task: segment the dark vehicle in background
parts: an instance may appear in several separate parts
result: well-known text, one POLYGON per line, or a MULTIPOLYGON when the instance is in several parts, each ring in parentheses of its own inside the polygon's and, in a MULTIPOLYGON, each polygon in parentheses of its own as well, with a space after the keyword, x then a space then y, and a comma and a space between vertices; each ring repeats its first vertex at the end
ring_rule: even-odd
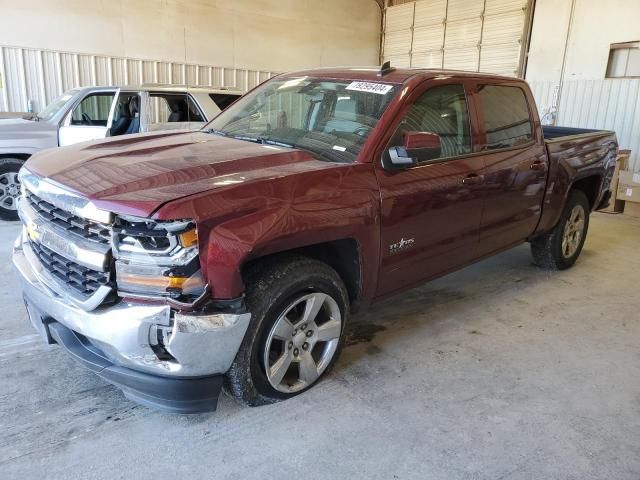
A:
POLYGON ((42 149, 75 144, 80 142, 143 132, 176 129, 199 129, 241 95, 240 91, 233 89, 154 85, 147 84, 136 86, 108 87, 85 87, 71 89, 53 101, 39 114, 27 114, 20 118, 0 118, 0 220, 18 220, 17 201, 20 190, 18 172, 26 159, 42 149))
POLYGON ((386 66, 381 69, 324 69, 285 74, 269 80, 233 104, 199 132, 154 133, 112 139, 34 154, 20 174, 24 191, 18 208, 25 228, 15 244, 14 257, 32 324, 49 342, 61 345, 83 364, 139 402, 179 413, 214 409, 221 387, 247 405, 260 405, 295 396, 313 386, 337 360, 351 311, 528 241, 536 263, 544 268, 567 269, 578 259, 587 234, 590 213, 608 204, 617 148, 614 132, 541 128, 531 91, 523 80, 481 74, 424 70, 396 70, 386 66))

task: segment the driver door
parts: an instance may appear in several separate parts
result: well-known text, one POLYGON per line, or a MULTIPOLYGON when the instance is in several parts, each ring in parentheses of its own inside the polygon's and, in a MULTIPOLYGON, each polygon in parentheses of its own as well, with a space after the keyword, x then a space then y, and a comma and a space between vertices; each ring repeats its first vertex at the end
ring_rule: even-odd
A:
POLYGON ((63 124, 59 129, 59 146, 65 146, 81 142, 102 139, 108 136, 109 130, 113 121, 116 102, 119 93, 119 89, 103 90, 89 93, 78 103, 73 108, 64 119, 63 124))
POLYGON ((473 153, 472 109, 463 83, 447 84, 427 82, 412 94, 384 154, 383 165, 376 170, 381 191, 381 261, 377 292, 377 296, 386 296, 456 269, 471 262, 477 255, 483 200, 482 172, 485 164, 482 156, 473 153), (431 149, 415 163, 400 169, 389 168, 390 149, 403 145, 403 137, 408 132, 427 133, 439 137, 440 145, 435 152, 431 149))

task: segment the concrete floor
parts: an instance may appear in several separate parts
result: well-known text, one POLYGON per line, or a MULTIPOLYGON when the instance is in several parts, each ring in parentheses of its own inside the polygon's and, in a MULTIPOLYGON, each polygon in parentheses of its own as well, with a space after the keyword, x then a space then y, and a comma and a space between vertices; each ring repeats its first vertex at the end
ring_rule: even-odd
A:
POLYGON ((10 265, 10 245, 18 230, 17 224, 0 224, 0 269, 5 280, 0 288, 0 303, 5 314, 0 322, 0 475, 1 479, 84 478, 140 479, 153 478, 263 479, 267 478, 466 479, 640 479, 640 251, 640 221, 619 215, 595 214, 583 256, 571 271, 550 274, 532 266, 526 245, 371 308, 354 319, 350 342, 333 373, 314 389, 290 401, 262 408, 244 408, 223 396, 215 414, 184 416, 162 414, 130 403, 118 391, 76 365, 57 347, 43 345, 28 325, 10 265))

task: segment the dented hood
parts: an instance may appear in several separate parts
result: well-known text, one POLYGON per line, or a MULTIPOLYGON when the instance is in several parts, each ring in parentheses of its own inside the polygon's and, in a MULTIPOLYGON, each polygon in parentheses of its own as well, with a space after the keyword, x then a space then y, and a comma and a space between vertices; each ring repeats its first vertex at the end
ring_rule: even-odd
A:
POLYGON ((31 172, 91 200, 97 207, 120 213, 147 216, 167 202, 212 189, 231 188, 239 184, 281 177, 303 171, 330 168, 332 164, 316 160, 310 153, 295 149, 254 143, 201 132, 158 133, 128 136, 48 150, 33 156, 25 165, 31 172))

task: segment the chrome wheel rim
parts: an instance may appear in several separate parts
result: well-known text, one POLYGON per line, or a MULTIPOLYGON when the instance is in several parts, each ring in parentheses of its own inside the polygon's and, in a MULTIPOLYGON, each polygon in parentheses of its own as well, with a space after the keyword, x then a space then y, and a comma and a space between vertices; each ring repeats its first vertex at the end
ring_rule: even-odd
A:
POLYGON ((20 183, 18 179, 18 172, 8 172, 6 173, 0 174, 0 208, 13 211, 17 210, 17 205, 20 194, 20 183))
POLYGON ((336 352, 342 329, 342 317, 337 303, 330 295, 319 292, 302 295, 290 304, 277 319, 270 331, 266 340, 263 359, 267 378, 273 388, 283 393, 295 393, 315 383, 329 365, 336 352))
POLYGON ((573 207, 565 225, 562 240, 562 253, 565 259, 573 256, 578 249, 584 233, 585 221, 585 217, 586 217, 584 209, 580 204, 573 207))

